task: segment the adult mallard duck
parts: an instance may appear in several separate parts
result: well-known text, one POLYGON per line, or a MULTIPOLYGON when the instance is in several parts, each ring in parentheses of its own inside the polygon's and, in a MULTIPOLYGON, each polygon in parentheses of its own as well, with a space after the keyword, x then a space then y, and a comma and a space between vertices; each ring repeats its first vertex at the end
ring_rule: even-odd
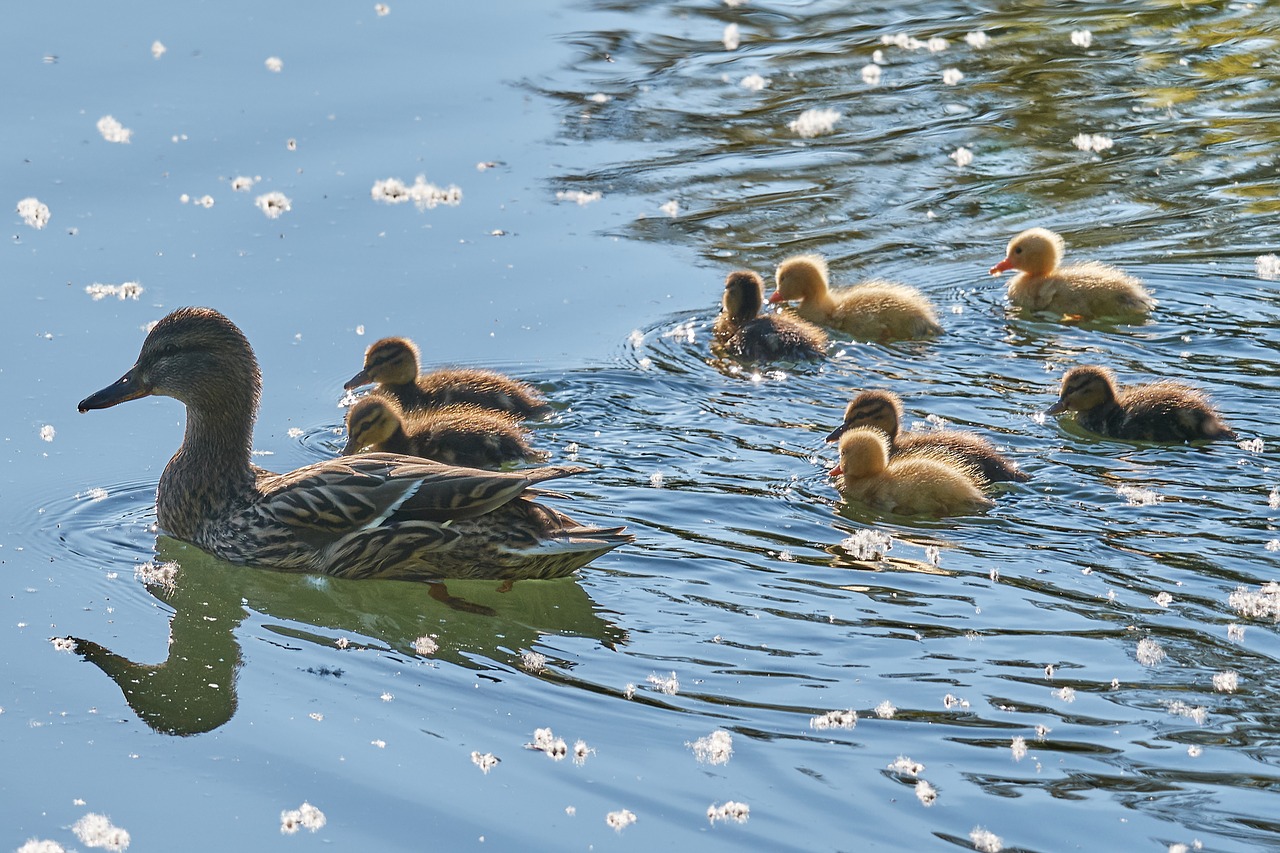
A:
POLYGON ((348 390, 376 382, 378 393, 394 398, 404 411, 408 412, 446 405, 464 403, 515 414, 522 418, 543 418, 551 412, 550 408, 533 387, 526 383, 492 371, 472 368, 447 368, 420 374, 419 350, 412 341, 401 337, 388 337, 375 342, 366 349, 363 369, 343 385, 348 390))
POLYGON ((755 272, 743 270, 730 273, 726 279, 722 301, 723 309, 715 321, 713 332, 716 347, 729 357, 754 361, 808 361, 825 359, 827 338, 824 332, 811 324, 797 319, 774 314, 762 315, 764 280, 755 272))
POLYGON ((349 455, 364 449, 415 456, 452 465, 482 468, 497 468, 508 462, 543 461, 547 456, 529 446, 527 433, 514 415, 472 405, 456 404, 405 414, 393 398, 370 394, 348 408, 346 416, 348 439, 342 455, 349 455))
POLYGON ((1059 400, 1048 409, 1047 413, 1053 415, 1075 410, 1078 423, 1087 430, 1114 438, 1174 443, 1236 438, 1236 434, 1223 421, 1203 392, 1179 382, 1161 381, 1118 389, 1111 371, 1099 366, 1087 365, 1069 369, 1062 380, 1059 400))
POLYGON ((229 562, 355 578, 437 579, 442 578, 491 578, 507 580, 564 576, 632 538, 619 528, 588 527, 531 500, 539 483, 585 471, 577 466, 555 466, 508 473, 486 472, 382 452, 321 462, 281 475, 251 463, 251 439, 261 388, 259 367, 249 342, 231 321, 211 308, 181 308, 162 319, 147 335, 135 365, 118 381, 82 400, 79 411, 104 408, 149 395, 173 397, 187 405, 184 441, 161 475, 157 491, 158 523, 167 532, 229 562))
POLYGON ((808 321, 846 332, 858 340, 873 341, 917 339, 935 336, 942 332, 931 303, 917 290, 907 285, 878 279, 834 291, 830 288, 828 267, 824 258, 813 253, 786 258, 776 269, 777 290, 770 297, 770 303, 800 300, 796 313, 808 321))
POLYGON ((1140 281, 1116 268, 1099 262, 1087 262, 1060 268, 1065 241, 1057 234, 1044 228, 1031 228, 1015 236, 1008 245, 1005 259, 991 268, 990 274, 997 275, 1009 270, 1020 271, 1008 284, 1008 298, 1013 305, 1032 311, 1053 311, 1072 319, 1091 319, 1107 317, 1141 317, 1149 313, 1155 303, 1140 281))
POLYGON ((826 440, 830 442, 837 441, 846 430, 861 426, 869 426, 882 430, 888 439, 891 457, 923 449, 938 449, 947 452, 979 470, 988 481, 1026 481, 1031 478, 1011 460, 997 451, 987 440, 971 432, 947 429, 927 431, 900 432, 900 425, 903 415, 901 399, 891 391, 873 390, 859 393, 847 406, 842 424, 832 431, 826 440))
POLYGON ((883 432, 872 427, 856 427, 845 432, 839 440, 840 462, 829 474, 839 477, 838 487, 845 500, 861 502, 878 509, 906 515, 928 515, 939 516, 969 514, 995 505, 980 489, 987 483, 978 471, 948 453, 934 449, 901 454, 890 459, 888 439, 883 432))

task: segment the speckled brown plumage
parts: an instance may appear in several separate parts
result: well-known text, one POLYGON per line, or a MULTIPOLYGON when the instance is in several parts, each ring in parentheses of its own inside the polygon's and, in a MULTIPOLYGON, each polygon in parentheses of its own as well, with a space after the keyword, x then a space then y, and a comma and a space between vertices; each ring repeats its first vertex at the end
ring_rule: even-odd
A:
POLYGON ((147 336, 136 364, 118 381, 80 402, 80 411, 103 408, 148 395, 170 396, 187 405, 187 425, 182 445, 166 467, 157 490, 158 524, 171 534, 232 563, 343 576, 408 579, 487 578, 509 580, 563 576, 633 538, 618 528, 588 527, 531 500, 540 482, 585 472, 576 466, 555 466, 503 473, 451 466, 400 455, 377 453, 320 462, 282 475, 252 465, 249 450, 260 390, 258 365, 248 341, 233 323, 213 309, 184 307, 163 318, 147 336))

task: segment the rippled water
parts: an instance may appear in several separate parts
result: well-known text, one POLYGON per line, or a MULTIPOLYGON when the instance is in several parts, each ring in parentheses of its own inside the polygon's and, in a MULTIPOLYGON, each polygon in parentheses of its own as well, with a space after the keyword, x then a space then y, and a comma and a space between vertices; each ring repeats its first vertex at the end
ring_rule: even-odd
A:
POLYGON ((107 814, 139 850, 274 847, 284 811, 312 802, 328 822, 285 843, 357 849, 738 849, 964 849, 998 836, 1006 849, 1249 850, 1277 847, 1277 597, 1263 586, 1277 579, 1279 296, 1253 259, 1276 250, 1277 44, 1268 3, 1026 5, 753 3, 564 4, 557 9, 281 9, 137 9, 120 16, 77 4, 84 31, 65 29, 52 8, 24 9, 4 62, 15 118, 0 133, 19 197, 39 196, 54 218, 39 232, 14 215, 4 265, 12 285, 3 370, 12 410, 4 507, 0 735, 14 771, 2 783, 0 845, 40 838, 85 847, 71 827, 87 813, 107 814), (75 417, 73 404, 129 367, 146 323, 191 302, 218 306, 244 327, 262 359, 267 388, 254 447, 279 471, 330 456, 341 446, 341 388, 369 341, 393 332, 418 338, 432 363, 486 364, 540 383, 558 410, 533 436, 554 458, 593 469, 565 484, 575 518, 628 525, 639 539, 562 582, 449 583, 450 603, 413 584, 343 581, 232 568, 154 532, 154 482, 181 435, 179 406, 163 399, 75 417), (742 265, 764 273, 798 250, 826 253, 838 278, 898 276, 934 299, 947 332, 936 341, 880 345, 834 339, 827 364, 796 369, 725 364, 708 343, 724 273, 742 265), (1034 477, 996 490, 997 507, 980 516, 931 522, 880 516, 839 503, 826 474, 835 457, 823 439, 859 388, 897 391, 915 427, 929 415, 988 436, 1034 477), (1035 223, 1063 231, 1073 256, 1117 262, 1146 280, 1160 304, 1149 323, 1060 325, 1012 315, 987 271, 1013 233, 1035 223), (1106 363, 1127 381, 1180 377, 1207 389, 1243 440, 1191 449, 1102 440, 1043 415, 1065 368, 1106 363), (373 181, 418 175, 463 189, 462 205, 423 211, 374 203, 373 181), (803 140, 787 127, 807 108, 841 112, 830 133, 803 140), (141 299, 91 301, 85 286, 136 280, 141 299), (105 142, 94 124, 108 113, 136 132, 128 146, 105 142), (290 196, 293 209, 270 221, 252 203, 270 189, 290 196), (567 742, 562 761, 530 748, 543 727, 567 742), (173 586, 145 582, 147 565, 178 563, 173 586), (728 801, 750 807, 746 821, 707 816, 728 801), (1113 145, 1086 153, 1072 139, 1100 133, 1113 145), (856 711, 856 726, 823 726, 831 712, 856 711), (262 177, 247 195, 231 190, 235 175, 262 177), (615 831, 605 816, 626 809, 636 822, 615 831), (53 648, 59 636, 79 637, 78 655, 53 648), (863 81, 879 50, 879 85, 863 81), (501 759, 485 774, 471 754, 501 759))

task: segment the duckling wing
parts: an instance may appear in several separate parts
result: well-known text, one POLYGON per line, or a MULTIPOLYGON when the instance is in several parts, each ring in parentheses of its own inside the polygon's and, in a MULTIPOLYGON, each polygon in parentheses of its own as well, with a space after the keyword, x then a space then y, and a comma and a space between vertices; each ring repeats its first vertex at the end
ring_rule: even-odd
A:
POLYGON ((537 483, 587 470, 576 466, 556 466, 517 472, 493 472, 456 467, 396 454, 376 453, 325 461, 259 482, 263 494, 255 507, 260 514, 295 531, 299 536, 310 540, 339 537, 360 529, 379 527, 386 523, 412 520, 443 522, 482 516, 510 502, 537 483))

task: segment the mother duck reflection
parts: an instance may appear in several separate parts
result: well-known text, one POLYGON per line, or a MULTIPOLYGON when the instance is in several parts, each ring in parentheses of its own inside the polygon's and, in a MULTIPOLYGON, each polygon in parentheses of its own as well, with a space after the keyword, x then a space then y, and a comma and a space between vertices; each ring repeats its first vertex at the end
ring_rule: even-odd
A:
POLYGON ((260 370, 251 346, 240 330, 222 314, 209 308, 180 308, 162 319, 146 337, 136 364, 118 381, 80 402, 81 413, 150 395, 173 397, 187 405, 184 441, 163 472, 157 488, 157 514, 161 528, 228 562, 354 578, 438 579, 467 577, 512 580, 564 576, 633 538, 621 529, 583 526, 559 512, 532 501, 537 483, 586 471, 578 466, 553 466, 506 473, 474 470, 384 453, 324 461, 281 475, 251 464, 251 438, 261 390, 260 370))

